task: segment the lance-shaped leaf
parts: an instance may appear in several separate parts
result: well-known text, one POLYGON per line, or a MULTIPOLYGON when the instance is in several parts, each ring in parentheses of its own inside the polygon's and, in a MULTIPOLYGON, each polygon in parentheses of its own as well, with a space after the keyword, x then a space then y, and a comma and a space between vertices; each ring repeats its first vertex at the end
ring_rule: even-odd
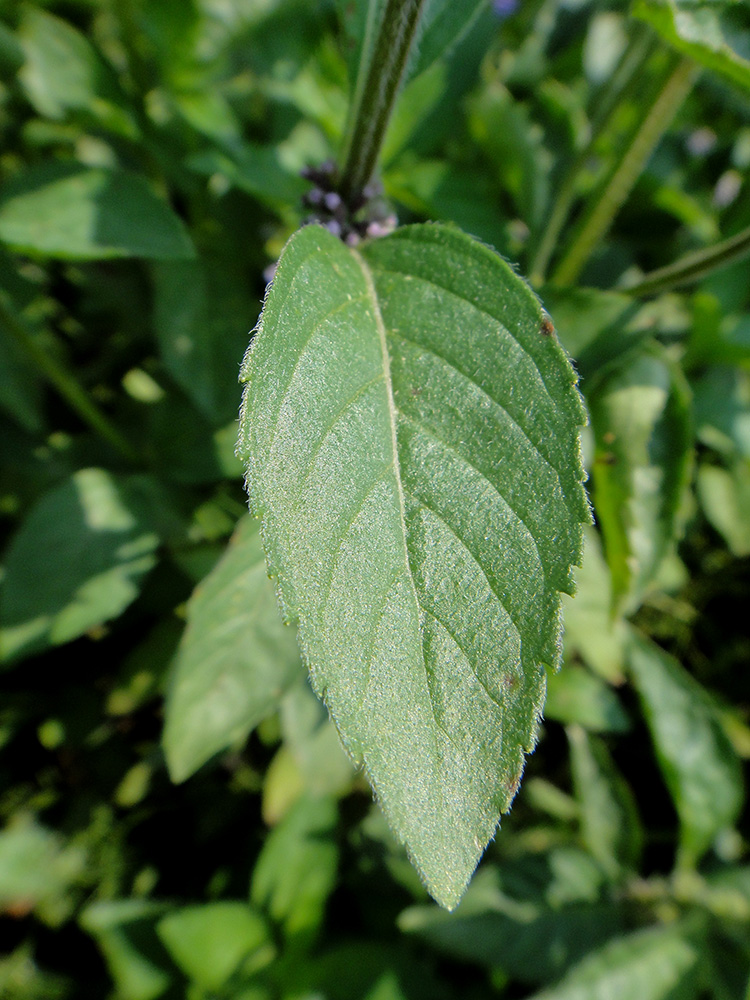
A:
POLYGON ((580 557, 582 521, 588 517, 577 431, 584 417, 574 375, 535 296, 509 266, 483 245, 446 226, 413 226, 354 250, 318 227, 304 228, 285 247, 244 372, 245 388, 239 448, 247 464, 251 508, 261 517, 271 576, 277 577, 283 615, 298 624, 298 636, 317 692, 324 698, 348 751, 364 763, 389 822, 405 845, 435 899, 454 907, 521 778, 524 751, 532 750, 544 693, 544 666, 557 667, 560 653, 560 590, 572 590, 571 565, 580 557))

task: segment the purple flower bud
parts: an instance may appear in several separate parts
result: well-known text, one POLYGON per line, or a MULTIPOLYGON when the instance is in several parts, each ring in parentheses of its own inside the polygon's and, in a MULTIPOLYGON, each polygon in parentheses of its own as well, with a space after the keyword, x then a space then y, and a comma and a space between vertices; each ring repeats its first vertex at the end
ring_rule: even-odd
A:
POLYGON ((495 16, 502 20, 506 19, 516 12, 518 8, 518 0, 493 0, 492 5, 492 9, 495 16))
POLYGON ((339 194, 334 191, 326 193, 323 199, 326 207, 332 212, 334 212, 341 206, 342 200, 339 194))

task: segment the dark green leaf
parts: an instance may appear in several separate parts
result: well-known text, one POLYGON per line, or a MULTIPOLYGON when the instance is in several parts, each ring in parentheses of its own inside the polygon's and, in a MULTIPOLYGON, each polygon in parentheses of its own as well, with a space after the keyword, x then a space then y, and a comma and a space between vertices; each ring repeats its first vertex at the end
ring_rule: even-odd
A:
POLYGON ((697 862, 719 833, 736 821, 743 799, 742 771, 740 763, 719 722, 717 709, 704 689, 673 659, 652 642, 633 634, 629 647, 629 668, 641 699, 663 777, 673 799, 680 821, 680 845, 682 862, 688 866, 697 862))
POLYGON ((577 436, 583 413, 573 373, 554 337, 547 335, 541 305, 508 265, 482 245, 447 227, 409 227, 354 252, 321 228, 308 226, 291 239, 282 257, 242 376, 248 382, 241 421, 241 450, 247 463, 251 505, 263 518, 270 572, 278 578, 284 616, 299 623, 299 637, 317 692, 324 697, 350 754, 363 759, 386 814, 438 901, 453 907, 520 782, 524 752, 533 748, 544 689, 543 665, 557 666, 560 646, 559 590, 572 590, 571 564, 580 558, 581 522, 588 517, 577 436))
POLYGON ((571 764, 576 796, 580 804, 581 830, 586 847, 612 879, 620 878, 624 872, 637 870, 643 845, 643 833, 633 793, 616 767, 604 743, 595 737, 590 736, 579 726, 569 728, 568 734, 571 751, 571 764))
POLYGON ((50 645, 64 644, 120 614, 138 595, 142 579, 155 564, 158 539, 149 507, 151 490, 149 482, 139 477, 117 477, 100 469, 84 469, 43 496, 25 517, 7 552, 0 607, 0 638, 3 660, 10 661, 26 657, 50 645))
POLYGON ((536 994, 529 1000, 599 1000, 605 996, 608 1000, 690 1000, 700 993, 700 978, 695 974, 701 957, 701 946, 682 923, 673 926, 652 928, 617 939, 587 957, 557 985, 536 994))
POLYGON ((226 554, 196 590, 188 606, 188 624, 176 661, 166 704, 166 717, 163 741, 170 772, 175 781, 183 781, 217 752, 244 739, 259 722, 278 706, 284 691, 303 671, 293 633, 281 623, 272 586, 268 579, 257 522, 248 516, 240 522, 226 554))
POLYGON ((0 240, 16 251, 39 254, 69 260, 93 260, 110 258, 139 257, 163 260, 193 258, 194 250, 181 221, 140 176, 119 170, 60 163, 46 163, 26 170, 0 189, 0 240))

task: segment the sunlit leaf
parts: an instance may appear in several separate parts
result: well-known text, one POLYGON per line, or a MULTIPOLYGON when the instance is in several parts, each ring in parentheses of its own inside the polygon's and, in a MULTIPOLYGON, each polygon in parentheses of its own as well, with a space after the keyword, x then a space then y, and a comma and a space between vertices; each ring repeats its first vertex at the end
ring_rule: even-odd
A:
POLYGON ((324 697, 350 754, 363 761, 386 814, 438 901, 453 907, 519 784, 525 752, 533 748, 544 689, 544 666, 556 668, 560 649, 560 590, 572 590, 571 566, 580 556, 581 522, 588 517, 577 436, 583 413, 574 376, 532 292, 498 256, 466 236, 441 226, 410 227, 354 251, 317 226, 295 234, 282 256, 242 377, 248 382, 243 406, 240 449, 247 463, 251 507, 264 518, 264 539, 286 619, 298 622, 299 638, 317 692, 324 697))

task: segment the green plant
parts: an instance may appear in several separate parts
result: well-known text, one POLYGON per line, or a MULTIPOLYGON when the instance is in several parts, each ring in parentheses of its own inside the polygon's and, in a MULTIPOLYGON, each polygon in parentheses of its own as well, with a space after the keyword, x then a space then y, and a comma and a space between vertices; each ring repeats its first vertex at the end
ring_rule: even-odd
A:
POLYGON ((628 6, 547 1, 525 4, 381 2, 63 0, 6 5, 0 29, 0 511, 7 534, 0 611, 4 698, 0 714, 0 925, 12 952, 0 962, 0 989, 13 997, 228 998, 503 996, 744 999, 750 974, 750 917, 742 763, 750 751, 743 614, 749 591, 748 389, 748 20, 743 4, 642 0, 628 6), (279 261, 247 361, 239 462, 235 456, 238 367, 270 267, 279 261), (518 786, 524 755, 540 737, 522 789, 456 912, 450 914, 518 786), (306 665, 278 613, 276 587, 286 618, 298 620, 306 665), (582 492, 581 431, 595 527, 582 492), (348 750, 306 680, 308 666, 348 750), (244 511, 243 471, 262 527, 244 511), (364 763, 385 813, 353 760, 364 763))

